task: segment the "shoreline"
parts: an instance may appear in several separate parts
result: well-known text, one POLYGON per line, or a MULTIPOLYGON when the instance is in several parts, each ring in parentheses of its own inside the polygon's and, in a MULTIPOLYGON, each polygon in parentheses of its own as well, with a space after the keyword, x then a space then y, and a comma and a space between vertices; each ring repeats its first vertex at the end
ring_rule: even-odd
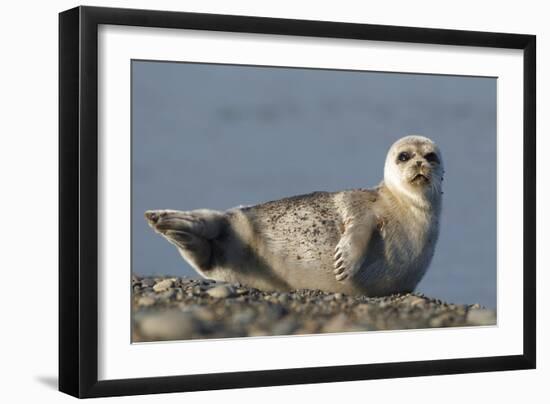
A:
POLYGON ((232 284, 205 279, 195 279, 183 277, 134 276, 132 278, 132 342, 142 342, 197 339, 205 339, 349 332, 496 325, 496 312, 476 304, 464 305, 452 304, 417 293, 399 294, 381 297, 349 296, 344 294, 302 289, 289 292, 265 292, 239 284, 232 284))

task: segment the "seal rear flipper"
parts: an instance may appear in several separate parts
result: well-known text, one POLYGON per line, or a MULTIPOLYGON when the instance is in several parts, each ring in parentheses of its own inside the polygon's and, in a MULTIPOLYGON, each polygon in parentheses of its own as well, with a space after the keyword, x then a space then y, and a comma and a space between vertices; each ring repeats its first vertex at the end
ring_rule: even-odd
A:
POLYGON ((192 234, 180 231, 167 231, 165 234, 165 238, 171 243, 175 245, 184 259, 197 270, 202 271, 207 271, 211 266, 211 261, 212 249, 210 241, 192 234))
POLYGON ((200 271, 205 271, 209 269, 211 265, 212 249, 211 241, 220 235, 226 218, 222 212, 205 209, 188 211, 166 210, 149 210, 145 214, 149 224, 155 231, 163 236, 171 243, 177 247, 183 257, 196 269, 200 271))
POLYGON ((159 233, 163 234, 169 230, 186 232, 194 235, 208 239, 213 239, 220 234, 225 217, 223 213, 218 211, 206 209, 187 211, 169 210, 150 210, 145 212, 145 216, 148 221, 149 225, 159 233))

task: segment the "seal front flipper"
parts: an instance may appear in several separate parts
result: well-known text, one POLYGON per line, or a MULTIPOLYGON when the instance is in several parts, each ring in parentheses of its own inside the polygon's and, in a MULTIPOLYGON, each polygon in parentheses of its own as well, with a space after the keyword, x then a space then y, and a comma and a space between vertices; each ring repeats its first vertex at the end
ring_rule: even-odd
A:
POLYGON ((335 249, 334 258, 334 273, 337 281, 343 281, 354 276, 361 268, 366 258, 369 243, 376 228, 377 221, 373 214, 368 214, 361 217, 346 218, 344 231, 335 249))

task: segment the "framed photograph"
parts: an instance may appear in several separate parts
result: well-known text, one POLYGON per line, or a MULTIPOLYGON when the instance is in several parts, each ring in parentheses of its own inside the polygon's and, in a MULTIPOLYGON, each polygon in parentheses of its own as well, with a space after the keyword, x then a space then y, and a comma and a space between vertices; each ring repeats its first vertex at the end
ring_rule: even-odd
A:
POLYGON ((522 369, 535 368, 535 160, 536 38, 529 35, 143 10, 78 7, 59 14, 60 146, 59 389, 78 398, 522 369))

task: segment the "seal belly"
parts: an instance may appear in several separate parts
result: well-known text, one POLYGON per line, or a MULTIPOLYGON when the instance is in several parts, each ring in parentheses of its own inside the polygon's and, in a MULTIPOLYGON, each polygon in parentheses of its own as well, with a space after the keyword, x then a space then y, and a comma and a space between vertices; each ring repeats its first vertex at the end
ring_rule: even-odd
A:
POLYGON ((332 268, 334 248, 340 238, 342 221, 333 203, 333 194, 326 192, 317 192, 310 194, 302 195, 240 209, 241 213, 246 217, 250 227, 247 245, 253 246, 254 253, 265 263, 269 263, 268 270, 285 280, 291 289, 306 288, 316 288, 325 289, 335 284, 332 268))

